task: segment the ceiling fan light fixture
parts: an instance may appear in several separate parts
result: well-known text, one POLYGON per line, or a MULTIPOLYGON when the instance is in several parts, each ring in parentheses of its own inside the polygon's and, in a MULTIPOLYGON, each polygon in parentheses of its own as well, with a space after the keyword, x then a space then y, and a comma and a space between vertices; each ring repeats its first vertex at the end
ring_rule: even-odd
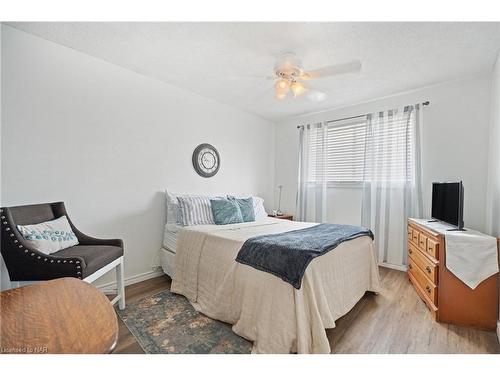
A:
POLYGON ((302 83, 295 81, 291 83, 290 88, 292 91, 295 97, 302 95, 306 92, 306 89, 302 83))
POLYGON ((290 84, 287 80, 283 79, 281 79, 276 82, 275 86, 275 90, 276 98, 280 100, 281 100, 285 99, 290 89, 290 84))
POLYGON ((327 94, 323 92, 315 90, 311 90, 307 95, 309 99, 310 100, 314 102, 319 102, 323 101, 327 99, 327 94))
POLYGON ((276 93, 276 99, 280 100, 281 101, 286 99, 287 95, 288 94, 284 94, 276 93))
POLYGON ((289 81, 288 81, 284 79, 279 79, 281 80, 277 81, 277 88, 284 90, 286 90, 288 89, 290 85, 289 81))

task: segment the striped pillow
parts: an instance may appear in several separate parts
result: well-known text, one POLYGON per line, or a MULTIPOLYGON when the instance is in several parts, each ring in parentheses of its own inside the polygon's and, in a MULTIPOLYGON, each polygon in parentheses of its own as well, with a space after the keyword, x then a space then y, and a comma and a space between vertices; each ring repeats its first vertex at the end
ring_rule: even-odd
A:
POLYGON ((202 196, 183 196, 185 197, 178 196, 177 198, 179 203, 181 212, 182 220, 182 224, 187 226, 192 225, 215 224, 210 202, 210 197, 202 196))

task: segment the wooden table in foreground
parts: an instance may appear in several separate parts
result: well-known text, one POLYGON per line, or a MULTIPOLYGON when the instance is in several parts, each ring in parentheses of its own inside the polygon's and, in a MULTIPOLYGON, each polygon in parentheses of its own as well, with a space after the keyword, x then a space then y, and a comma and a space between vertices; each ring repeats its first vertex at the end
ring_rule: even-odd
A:
POLYGON ((27 353, 109 353, 115 348, 118 336, 118 324, 116 314, 110 302, 106 296, 90 284, 75 278, 61 278, 5 291, 0 293, 0 353, 6 354, 27 353))

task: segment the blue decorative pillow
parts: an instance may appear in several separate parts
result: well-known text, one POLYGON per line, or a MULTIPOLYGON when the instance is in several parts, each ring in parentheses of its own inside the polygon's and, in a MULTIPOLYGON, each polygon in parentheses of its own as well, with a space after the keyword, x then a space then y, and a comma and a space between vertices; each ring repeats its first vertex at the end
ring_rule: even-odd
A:
POLYGON ((37 224, 27 225, 17 225, 17 228, 27 242, 35 249, 45 254, 50 254, 66 248, 78 245, 78 240, 71 227, 66 216, 61 216, 59 218, 37 224))
POLYGON ((231 196, 227 197, 231 200, 235 201, 238 205, 240 209, 242 216, 244 222, 248 222, 255 221, 255 214, 253 204, 253 199, 252 197, 246 198, 236 198, 231 196))
POLYGON ((215 223, 215 224, 220 225, 239 223, 243 222, 242 214, 240 208, 237 203, 233 200, 225 199, 210 199, 211 207, 215 223))

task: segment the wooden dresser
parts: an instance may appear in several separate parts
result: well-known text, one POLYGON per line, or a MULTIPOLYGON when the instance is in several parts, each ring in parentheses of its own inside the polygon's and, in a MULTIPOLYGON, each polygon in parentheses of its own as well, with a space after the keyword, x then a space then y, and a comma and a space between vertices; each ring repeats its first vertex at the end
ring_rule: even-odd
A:
POLYGON ((409 218, 408 223, 408 276, 416 291, 433 314, 436 321, 491 330, 496 329, 499 312, 498 273, 485 280, 475 289, 471 289, 446 268, 445 236, 434 231, 428 226, 409 218))

